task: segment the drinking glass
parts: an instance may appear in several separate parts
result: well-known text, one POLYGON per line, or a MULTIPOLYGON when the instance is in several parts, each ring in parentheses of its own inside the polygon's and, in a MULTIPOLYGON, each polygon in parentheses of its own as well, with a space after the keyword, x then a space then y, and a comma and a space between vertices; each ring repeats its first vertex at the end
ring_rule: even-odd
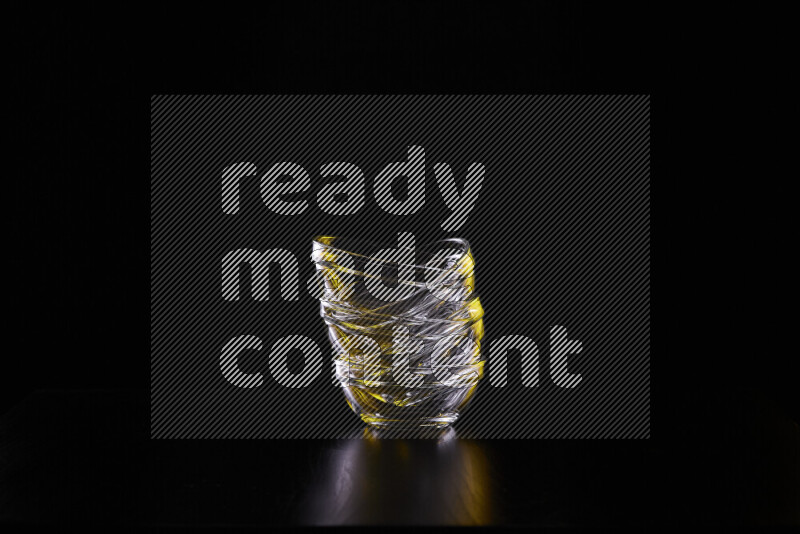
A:
POLYGON ((414 263, 398 260, 384 253, 388 248, 384 245, 340 237, 318 236, 313 239, 312 257, 319 277, 325 284, 319 312, 326 324, 333 349, 336 377, 352 410, 365 422, 373 426, 397 428, 445 427, 456 421, 470 401, 483 374, 484 361, 480 348, 483 331, 483 310, 474 288, 474 260, 468 241, 458 238, 441 240, 415 250, 398 250, 397 258, 414 257, 414 263))

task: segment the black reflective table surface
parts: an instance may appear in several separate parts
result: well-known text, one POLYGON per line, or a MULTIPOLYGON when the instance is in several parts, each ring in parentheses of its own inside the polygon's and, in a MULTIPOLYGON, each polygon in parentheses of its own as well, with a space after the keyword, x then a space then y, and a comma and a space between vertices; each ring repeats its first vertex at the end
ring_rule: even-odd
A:
POLYGON ((395 440, 367 430, 349 440, 158 441, 149 439, 147 395, 128 391, 40 391, 28 397, 3 417, 0 426, 0 519, 13 525, 130 525, 138 527, 266 527, 286 525, 498 525, 543 527, 656 526, 690 523, 732 525, 799 525, 798 458, 800 435, 796 424, 756 398, 742 397, 737 408, 742 414, 735 425, 714 420, 712 404, 708 428, 686 427, 682 439, 638 441, 476 440, 459 438, 456 426, 429 440, 395 440))

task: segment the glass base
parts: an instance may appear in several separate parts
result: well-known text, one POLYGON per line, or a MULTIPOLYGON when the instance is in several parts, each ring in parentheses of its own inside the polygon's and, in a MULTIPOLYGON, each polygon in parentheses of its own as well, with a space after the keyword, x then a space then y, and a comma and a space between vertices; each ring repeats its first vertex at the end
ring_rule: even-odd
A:
POLYGON ((423 427, 438 428, 446 428, 458 419, 459 413, 454 413, 440 414, 434 417, 430 417, 417 419, 395 419, 383 417, 379 415, 362 414, 360 416, 363 421, 371 426, 380 428, 393 429, 410 429, 423 427))

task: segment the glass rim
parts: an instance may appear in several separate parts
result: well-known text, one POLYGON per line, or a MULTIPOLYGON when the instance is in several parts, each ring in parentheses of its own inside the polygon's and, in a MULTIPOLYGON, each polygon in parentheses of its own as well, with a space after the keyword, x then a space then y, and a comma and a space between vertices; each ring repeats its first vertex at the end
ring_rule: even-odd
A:
MULTIPOLYGON (((444 257, 438 261, 443 261, 450 257, 455 260, 450 267, 437 267, 426 263, 422 264, 415 263, 411 264, 373 258, 370 254, 357 252, 349 249, 350 247, 333 245, 336 240, 345 240, 349 246, 351 243, 362 246, 368 245, 377 249, 393 248, 391 243, 372 241, 344 236, 317 235, 312 238, 312 244, 315 248, 312 252, 312 258, 318 247, 343 253, 356 257, 378 262, 383 264, 435 271, 446 272, 452 269, 462 257, 469 255, 471 251, 470 243, 466 239, 457 237, 446 238, 424 243, 418 250, 435 252, 448 248, 455 251, 455 253, 444 257), (449 247, 438 246, 448 243, 457 245, 449 247)), ((339 266, 345 270, 349 269, 339 266)), ((402 247, 393 247, 398 249, 402 247)))

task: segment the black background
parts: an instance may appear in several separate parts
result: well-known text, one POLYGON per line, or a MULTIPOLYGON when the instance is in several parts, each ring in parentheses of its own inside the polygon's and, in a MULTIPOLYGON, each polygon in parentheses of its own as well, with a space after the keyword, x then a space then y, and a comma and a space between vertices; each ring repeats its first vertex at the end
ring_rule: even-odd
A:
MULTIPOLYGON (((687 138, 695 123, 705 132, 714 122, 702 113, 714 98, 695 94, 696 74, 711 61, 675 58, 673 46, 657 50, 655 14, 594 3, 510 3, 501 7, 466 7, 461 3, 362 3, 348 8, 321 2, 303 6, 278 5, 260 11, 134 13, 47 7, 9 15, 11 67, 7 83, 15 97, 7 101, 10 120, 10 226, 7 259, 14 275, 8 279, 7 351, 3 375, 3 409, 10 407, 35 390, 125 389, 137 400, 132 409, 119 411, 107 398, 79 401, 75 410, 113 421, 111 432, 147 436, 149 363, 147 283, 148 100, 152 93, 654 93, 655 72, 667 79, 665 94, 654 99, 657 153, 653 166, 656 202, 657 347, 652 356, 652 439, 648 442, 569 445, 562 462, 586 491, 560 497, 579 509, 580 524, 698 522, 716 524, 790 521, 797 497, 797 423, 794 382, 787 368, 791 348, 782 309, 786 265, 778 230, 786 222, 754 198, 727 211, 725 187, 709 178, 713 165, 685 166, 683 153, 698 150, 699 141, 687 138), (702 108, 682 124, 667 124, 686 102, 702 108), (734 330, 728 315, 754 313, 748 329, 734 330), (619 502, 633 498, 638 509, 631 513, 619 502), (669 237, 673 228, 686 231, 687 236, 669 237), (683 60, 692 75, 676 71, 683 60)), ((51 485, 18 508, 82 522, 130 519, 119 507, 169 509, 160 492, 144 491, 152 500, 116 496, 103 490, 123 454, 109 449, 98 466, 82 444, 94 426, 64 424, 63 411, 44 409, 50 416, 28 423, 44 432, 43 452, 73 465, 70 471, 46 470, 39 475, 51 485), (102 506, 77 515, 53 507, 38 509, 35 502, 54 502, 62 494, 111 497, 102 506)), ((163 467, 180 457, 193 466, 204 464, 222 445, 170 445, 153 453, 153 465, 163 467)), ((533 502, 524 471, 502 490, 521 509, 533 502)), ((238 458, 263 458, 276 443, 234 445, 225 452, 238 458)), ((146 488, 170 486, 156 469, 146 488)), ((228 487, 245 487, 249 480, 223 478, 228 487)), ((543 445, 517 443, 515 455, 543 445)), ((175 515, 177 525, 203 514, 175 515)), ((55 397, 44 405, 76 407, 55 397)), ((287 463, 305 461, 301 446, 287 463)), ((170 474, 202 482, 203 474, 170 474)), ((269 506, 250 517, 270 518, 269 506)), ((782 109, 767 105, 771 117, 782 109)))

